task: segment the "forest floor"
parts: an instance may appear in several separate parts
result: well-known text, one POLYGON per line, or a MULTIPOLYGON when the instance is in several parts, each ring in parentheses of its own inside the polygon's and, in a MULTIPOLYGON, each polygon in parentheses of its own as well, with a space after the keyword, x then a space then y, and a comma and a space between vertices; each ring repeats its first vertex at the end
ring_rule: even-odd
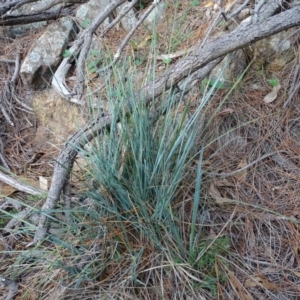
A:
MULTIPOLYGON (((206 199, 205 208, 206 217, 202 226, 207 240, 215 240, 214 245, 210 247, 213 263, 205 265, 206 273, 215 281, 201 286, 203 290, 203 299, 213 298, 218 299, 299 299, 300 289, 300 195, 300 92, 296 92, 287 105, 286 102, 289 97, 295 69, 300 59, 299 49, 296 58, 283 69, 277 72, 250 69, 227 97, 228 89, 218 89, 214 93, 205 109, 204 134, 199 143, 199 149, 204 142, 202 192, 202 198, 206 199), (262 100, 271 90, 270 81, 275 79, 280 83, 281 87, 276 99, 268 104, 262 100)), ((10 126, 1 116, 1 137, 4 147, 3 153, 12 172, 34 186, 39 186, 40 177, 46 178, 50 184, 54 163, 65 138, 53 140, 53 130, 41 125, 36 116, 20 110, 15 110, 14 127, 10 126)), ((173 7, 168 7, 165 21, 157 25, 158 40, 157 49, 159 53, 171 53, 188 49, 204 36, 210 22, 199 22, 196 15, 204 12, 204 6, 191 6, 191 1, 183 1, 174 14, 173 7)), ((43 298, 37 291, 34 284, 46 269, 38 268, 26 271, 26 278, 21 278, 21 289, 16 299, 60 299, 50 295, 57 286, 49 279, 43 287, 43 298)), ((151 30, 144 28, 139 30, 125 51, 126 55, 131 56, 136 63, 137 72, 142 72, 148 63, 151 37, 151 30)), ((40 206, 44 199, 33 198, 8 186, 1 184, 0 212, 3 216, 0 220, 1 227, 8 223, 8 217, 15 212, 14 205, 3 207, 8 199, 16 199, 21 203, 40 206)), ((32 235, 16 230, 11 235, 15 255, 4 255, 6 250, 3 245, 0 253, 3 257, 0 262, 0 275, 5 273, 9 266, 16 263, 18 255, 32 239, 32 235)), ((1 41, 0 57, 10 58, 16 48, 21 45, 25 51, 30 48, 32 42, 40 33, 13 41, 1 41)), ((192 206, 193 182, 186 182, 184 177, 181 184, 181 204, 188 217, 192 206)), ((110 32, 105 41, 111 52, 115 52, 125 35, 121 28, 110 32)), ((200 85, 189 96, 189 103, 192 109, 196 108, 202 96, 200 85)), ((19 82, 20 93, 30 103, 36 92, 24 86, 19 82)), ((49 277, 53 276, 54 281, 63 276, 56 267, 49 265, 49 277)), ((161 60, 156 66, 158 74, 164 72, 168 64, 161 60)), ((78 191, 79 175, 72 176, 74 193, 78 191)), ((3 67, 0 79, 3 85, 9 76, 3 67)), ((77 113, 70 108, 75 105, 59 103, 66 106, 70 113, 77 113)), ((6 295, 7 290, 0 288, 0 298, 6 295)), ((63 299, 77 299, 75 295, 63 299)), ((87 295, 85 299, 97 299, 87 295)))

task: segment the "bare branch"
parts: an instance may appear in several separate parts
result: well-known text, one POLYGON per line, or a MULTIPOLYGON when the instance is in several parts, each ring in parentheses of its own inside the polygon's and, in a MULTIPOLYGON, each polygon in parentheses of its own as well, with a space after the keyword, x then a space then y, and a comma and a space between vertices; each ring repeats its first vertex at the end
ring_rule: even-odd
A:
POLYGON ((45 194, 45 191, 44 191, 34 188, 27 184, 22 183, 0 171, 0 181, 1 181, 15 188, 20 191, 33 195, 40 195, 45 194))
POLYGON ((123 41, 121 45, 118 49, 111 64, 101 69, 97 70, 97 72, 98 74, 107 70, 114 66, 116 62, 120 59, 121 54, 123 50, 129 41, 130 39, 136 31, 137 29, 144 21, 154 8, 159 4, 161 0, 155 0, 157 1, 153 1, 152 5, 148 8, 137 23, 135 27, 131 29, 131 30, 128 34, 123 41))
MULTIPOLYGON (((57 18, 70 15, 72 10, 70 8, 66 8, 62 10, 59 9, 55 11, 51 12, 35 13, 28 15, 20 15, 12 16, 8 15, 4 17, 0 18, 0 26, 5 26, 18 25, 31 23, 50 20, 57 19, 57 18)), ((0 12, 0 17, 1 15, 1 10, 0 12)))
POLYGON ((85 3, 89 1, 90 0, 45 0, 37 7, 32 6, 31 10, 35 12, 43 12, 47 10, 56 5, 61 4, 65 5, 68 4, 81 3, 85 3))
POLYGON ((88 44, 84 47, 85 51, 81 54, 77 68, 77 80, 80 84, 83 80, 84 76, 84 62, 87 55, 86 49, 89 49, 90 45, 90 37, 111 13, 126 0, 116 0, 111 3, 111 5, 107 6, 105 10, 99 14, 87 28, 81 32, 74 44, 69 50, 70 52, 70 56, 64 59, 55 73, 52 80, 52 85, 59 94, 66 98, 73 103, 82 104, 81 95, 75 95, 75 92, 71 93, 65 83, 65 77, 68 71, 71 66, 69 62, 73 57, 80 49, 85 42, 88 44))

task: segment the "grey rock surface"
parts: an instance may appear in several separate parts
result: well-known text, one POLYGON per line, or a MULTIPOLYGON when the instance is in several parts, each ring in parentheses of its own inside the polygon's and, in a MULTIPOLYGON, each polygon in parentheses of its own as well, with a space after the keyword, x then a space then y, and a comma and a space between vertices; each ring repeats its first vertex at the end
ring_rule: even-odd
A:
POLYGON ((48 85, 48 82, 62 58, 63 52, 65 49, 69 40, 74 32, 74 23, 72 19, 68 17, 64 17, 59 20, 61 21, 49 25, 45 32, 36 41, 24 59, 20 70, 20 74, 22 81, 25 85, 30 85, 37 89, 41 89, 48 85))

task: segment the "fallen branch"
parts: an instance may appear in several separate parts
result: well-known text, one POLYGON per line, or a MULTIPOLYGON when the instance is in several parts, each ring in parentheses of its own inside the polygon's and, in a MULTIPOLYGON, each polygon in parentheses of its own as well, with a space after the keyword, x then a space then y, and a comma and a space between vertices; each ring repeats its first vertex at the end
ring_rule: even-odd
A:
POLYGON ((43 21, 54 20, 61 17, 70 15, 72 11, 70 8, 65 8, 65 9, 53 11, 54 12, 33 13, 29 15, 23 15, 9 16, 9 15, 2 18, 0 18, 0 26, 6 26, 19 25, 38 22, 43 21))
POLYGON ((34 188, 31 186, 27 184, 22 183, 0 171, 0 181, 4 182, 4 183, 13 187, 20 191, 33 195, 40 195, 45 194, 45 191, 43 191, 39 189, 34 188))
MULTIPOLYGON (((74 59, 74 57, 80 50, 84 45, 85 41, 89 46, 90 44, 91 36, 96 30, 113 11, 119 6, 127 0, 115 0, 102 12, 97 15, 97 16, 89 26, 79 34, 79 35, 73 46, 69 50, 69 57, 65 58, 60 65, 54 75, 51 83, 53 88, 63 97, 69 100, 70 102, 78 104, 83 104, 81 96, 74 93, 69 90, 65 82, 65 77, 71 66, 70 61, 74 59)), ((80 62, 80 67, 76 74, 83 72, 84 75, 84 72, 80 62)), ((81 76, 76 81, 78 82, 83 80, 81 76)), ((82 56, 86 56, 86 52, 83 52, 82 56)))

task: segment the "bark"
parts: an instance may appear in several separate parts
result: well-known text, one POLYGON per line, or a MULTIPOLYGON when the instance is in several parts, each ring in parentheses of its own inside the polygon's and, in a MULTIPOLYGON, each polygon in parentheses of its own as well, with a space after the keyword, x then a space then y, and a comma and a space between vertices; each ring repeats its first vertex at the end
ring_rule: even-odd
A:
POLYGON ((69 8, 64 8, 66 9, 60 10, 60 9, 53 12, 49 12, 35 13, 28 15, 7 16, 2 18, 0 18, 0 26, 4 26, 19 25, 33 23, 43 21, 54 20, 64 16, 69 16, 73 10, 69 8))
POLYGON ((233 31, 220 37, 210 41, 201 48, 197 48, 191 55, 181 60, 173 66, 170 67, 167 73, 163 76, 158 78, 152 83, 144 87, 143 91, 143 99, 147 102, 151 101, 152 97, 159 95, 165 90, 170 88, 177 83, 190 74, 201 68, 210 62, 221 56, 225 55, 236 50, 243 48, 257 41, 270 36, 279 32, 296 26, 300 26, 300 7, 296 7, 292 9, 266 19, 262 22, 258 23, 241 25, 233 31))

